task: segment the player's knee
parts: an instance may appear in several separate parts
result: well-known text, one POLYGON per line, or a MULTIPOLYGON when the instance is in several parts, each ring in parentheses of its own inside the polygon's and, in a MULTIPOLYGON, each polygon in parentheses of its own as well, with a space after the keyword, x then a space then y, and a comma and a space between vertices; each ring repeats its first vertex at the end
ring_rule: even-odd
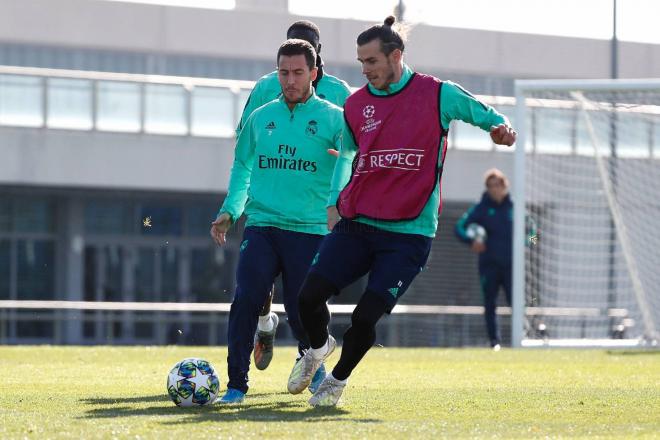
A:
POLYGON ((336 293, 338 289, 330 281, 323 277, 313 273, 307 275, 298 297, 298 304, 301 314, 305 311, 314 310, 320 305, 326 302, 330 297, 336 293))
POLYGON ((253 312, 256 313, 260 310, 263 304, 254 297, 243 292, 237 291, 235 295, 230 308, 236 312, 252 314, 253 312))

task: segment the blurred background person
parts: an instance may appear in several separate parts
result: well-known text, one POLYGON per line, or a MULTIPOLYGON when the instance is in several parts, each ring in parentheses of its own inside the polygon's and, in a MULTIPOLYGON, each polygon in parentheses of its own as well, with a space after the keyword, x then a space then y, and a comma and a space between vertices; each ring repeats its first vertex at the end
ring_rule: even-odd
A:
POLYGON ((455 225, 455 233, 460 240, 471 245, 471 250, 479 255, 479 275, 487 332, 491 347, 495 350, 500 350, 501 338, 497 324, 496 309, 497 299, 500 287, 504 289, 507 304, 511 306, 512 270, 512 249, 513 205, 509 193, 509 180, 503 172, 496 168, 492 168, 485 173, 484 182, 486 188, 482 195, 480 202, 469 208, 455 225))

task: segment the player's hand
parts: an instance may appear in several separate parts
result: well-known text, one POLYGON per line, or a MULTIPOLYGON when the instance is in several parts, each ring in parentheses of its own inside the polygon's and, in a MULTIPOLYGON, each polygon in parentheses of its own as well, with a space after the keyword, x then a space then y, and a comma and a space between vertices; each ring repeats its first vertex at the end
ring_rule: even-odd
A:
POLYGON ((331 155, 337 158, 339 157, 339 151, 335 149, 327 149, 327 152, 331 155))
POLYGON ((504 124, 499 124, 501 125, 491 127, 490 134, 492 140, 495 144, 511 146, 515 143, 517 135, 516 131, 511 127, 504 124))
POLYGON ((327 208, 327 227, 329 231, 332 231, 334 227, 336 224, 340 219, 341 218, 337 209, 336 206, 331 206, 327 208))
POLYGON ((212 224, 210 234, 214 240, 218 245, 224 245, 226 242, 226 232, 228 231, 232 224, 231 216, 227 213, 224 213, 219 216, 216 219, 212 224))
POLYGON ((485 252, 486 248, 485 244, 483 242, 476 240, 472 241, 471 250, 478 254, 485 252))

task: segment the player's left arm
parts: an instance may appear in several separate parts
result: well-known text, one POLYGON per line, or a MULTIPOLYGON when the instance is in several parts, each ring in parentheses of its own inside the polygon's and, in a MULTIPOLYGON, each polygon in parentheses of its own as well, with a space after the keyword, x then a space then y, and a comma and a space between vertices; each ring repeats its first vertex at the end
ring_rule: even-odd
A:
POLYGON ((492 107, 480 101, 469 92, 457 84, 447 81, 443 83, 440 100, 441 116, 443 127, 448 128, 449 124, 452 120, 460 120, 480 128, 489 132, 494 143, 501 145, 506 145, 511 146, 515 142, 517 134, 511 125, 507 117, 501 114, 492 107))
POLYGON ((326 206, 334 206, 342 189, 344 188, 350 179, 352 171, 352 166, 353 160, 357 152, 357 146, 354 140, 353 135, 347 123, 344 123, 343 129, 337 140, 336 144, 339 148, 338 158, 334 170, 331 182, 330 196, 326 206))
POLYGON ((357 152, 357 146, 350 128, 345 121, 342 128, 335 140, 335 147, 338 148, 337 158, 331 182, 330 193, 327 204, 328 224, 328 229, 331 230, 340 218, 336 205, 337 200, 341 191, 346 185, 350 179, 352 171, 352 164, 357 152))

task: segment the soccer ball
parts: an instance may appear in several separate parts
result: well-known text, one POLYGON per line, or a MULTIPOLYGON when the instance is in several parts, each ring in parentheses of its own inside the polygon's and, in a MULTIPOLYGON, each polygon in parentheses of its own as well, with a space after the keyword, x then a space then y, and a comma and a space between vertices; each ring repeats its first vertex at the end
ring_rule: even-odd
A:
POLYGON ((484 243, 487 239, 487 235, 486 231, 484 227, 476 223, 470 223, 466 228, 466 233, 467 237, 478 242, 484 243))
POLYGON ((219 380, 212 365, 206 360, 195 358, 187 358, 175 364, 168 374, 167 383, 167 388, 168 394, 173 402, 178 406, 188 407, 193 406, 201 406, 211 404, 216 400, 220 387, 219 380))

